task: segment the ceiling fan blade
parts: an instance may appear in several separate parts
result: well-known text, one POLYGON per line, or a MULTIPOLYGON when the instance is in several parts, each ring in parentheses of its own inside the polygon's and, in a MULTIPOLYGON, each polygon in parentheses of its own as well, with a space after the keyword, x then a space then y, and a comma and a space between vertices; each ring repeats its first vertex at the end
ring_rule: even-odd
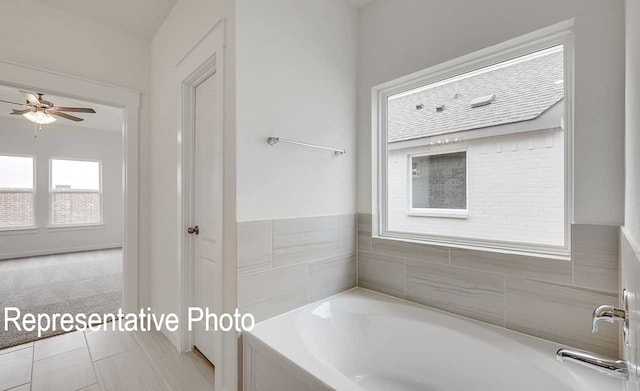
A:
POLYGON ((95 109, 89 108, 69 107, 59 107, 55 106, 54 108, 53 106, 53 110, 60 111, 69 112, 90 113, 96 113, 95 109))
POLYGON ((21 91, 23 90, 19 91, 24 95, 28 102, 33 105, 39 106, 42 104, 41 103, 37 95, 26 91, 21 91))
POLYGON ((24 106, 29 106, 23 103, 18 103, 4 100, 0 100, 0 102, 4 102, 5 103, 17 105, 24 106))
POLYGON ((14 115, 22 115, 29 112, 33 111, 32 109, 16 110, 15 109, 9 114, 14 115))
POLYGON ((84 119, 77 117, 61 112, 54 110, 47 110, 47 113, 52 115, 56 116, 73 121, 78 122, 83 121, 84 119))

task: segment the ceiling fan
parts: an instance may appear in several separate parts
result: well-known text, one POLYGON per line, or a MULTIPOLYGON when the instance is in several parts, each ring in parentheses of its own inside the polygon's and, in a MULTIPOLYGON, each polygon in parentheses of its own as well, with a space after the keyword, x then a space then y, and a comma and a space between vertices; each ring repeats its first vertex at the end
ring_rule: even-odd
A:
POLYGON ((85 119, 65 113, 67 112, 84 113, 97 113, 94 109, 90 108, 74 107, 64 107, 56 106, 51 102, 43 99, 44 94, 38 93, 33 93, 25 91, 19 91, 26 97, 26 104, 0 100, 2 102, 27 107, 19 110, 13 109, 10 115, 21 115, 33 122, 40 125, 49 124, 56 121, 56 117, 62 118, 76 122, 82 121, 85 119))

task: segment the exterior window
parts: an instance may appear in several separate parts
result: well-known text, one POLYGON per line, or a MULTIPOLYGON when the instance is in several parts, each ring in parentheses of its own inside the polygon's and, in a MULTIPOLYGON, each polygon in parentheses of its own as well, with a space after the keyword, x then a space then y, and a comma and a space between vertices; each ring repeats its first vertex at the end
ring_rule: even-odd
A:
POLYGON ((377 103, 372 109, 377 112, 376 134, 378 161, 374 191, 378 193, 378 236, 429 242, 453 246, 460 245, 564 257, 568 252, 570 198, 568 194, 568 128, 563 122, 571 105, 566 101, 565 46, 563 38, 557 36, 544 43, 537 41, 528 49, 505 49, 506 43, 497 51, 470 60, 452 60, 450 69, 437 66, 412 76, 409 83, 405 77, 374 88, 377 103))
POLYGON ((34 158, 23 156, 0 156, 0 229, 6 229, 30 227, 35 226, 34 215, 34 158))
POLYGON ((425 156, 411 156, 412 169, 411 174, 411 209, 443 209, 466 210, 466 152, 451 153, 425 156))
POLYGON ((72 160, 51 159, 51 225, 58 226, 97 224, 102 222, 102 200, 101 177, 101 165, 99 161, 72 160))

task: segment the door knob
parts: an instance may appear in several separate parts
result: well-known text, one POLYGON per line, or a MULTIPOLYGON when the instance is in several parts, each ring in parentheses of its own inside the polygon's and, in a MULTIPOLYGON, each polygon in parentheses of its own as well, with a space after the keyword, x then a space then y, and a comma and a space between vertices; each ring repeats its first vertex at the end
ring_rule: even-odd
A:
POLYGON ((190 234, 194 234, 198 235, 199 233, 199 227, 197 225, 194 227, 189 227, 187 230, 188 233, 190 234))

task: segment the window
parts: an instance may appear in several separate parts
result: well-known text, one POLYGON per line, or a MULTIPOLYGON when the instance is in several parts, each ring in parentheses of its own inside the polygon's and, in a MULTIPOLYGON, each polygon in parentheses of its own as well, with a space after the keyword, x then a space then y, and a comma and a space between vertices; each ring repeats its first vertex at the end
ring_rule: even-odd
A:
POLYGON ((72 160, 51 159, 51 179, 50 183, 51 201, 51 225, 58 226, 80 225, 87 224, 96 224, 102 222, 102 200, 101 177, 101 165, 99 161, 72 160))
POLYGON ((466 151, 459 152, 420 156, 411 156, 411 209, 415 211, 423 210, 427 212, 434 209, 439 210, 466 211, 467 206, 467 193, 466 184, 467 180, 466 165, 466 151))
POLYGON ((533 255, 564 257, 569 253, 569 176, 571 172, 568 164, 570 128, 564 121, 571 106, 567 94, 570 75, 565 75, 566 43, 570 31, 550 34, 549 39, 536 37, 529 46, 504 44, 465 57, 374 88, 376 120, 373 127, 378 145, 375 188, 377 194, 378 236, 468 247, 516 251, 533 255))
POLYGON ((34 158, 25 156, 6 156, 0 156, 0 229, 6 229, 30 227, 35 225, 34 216, 34 158))

